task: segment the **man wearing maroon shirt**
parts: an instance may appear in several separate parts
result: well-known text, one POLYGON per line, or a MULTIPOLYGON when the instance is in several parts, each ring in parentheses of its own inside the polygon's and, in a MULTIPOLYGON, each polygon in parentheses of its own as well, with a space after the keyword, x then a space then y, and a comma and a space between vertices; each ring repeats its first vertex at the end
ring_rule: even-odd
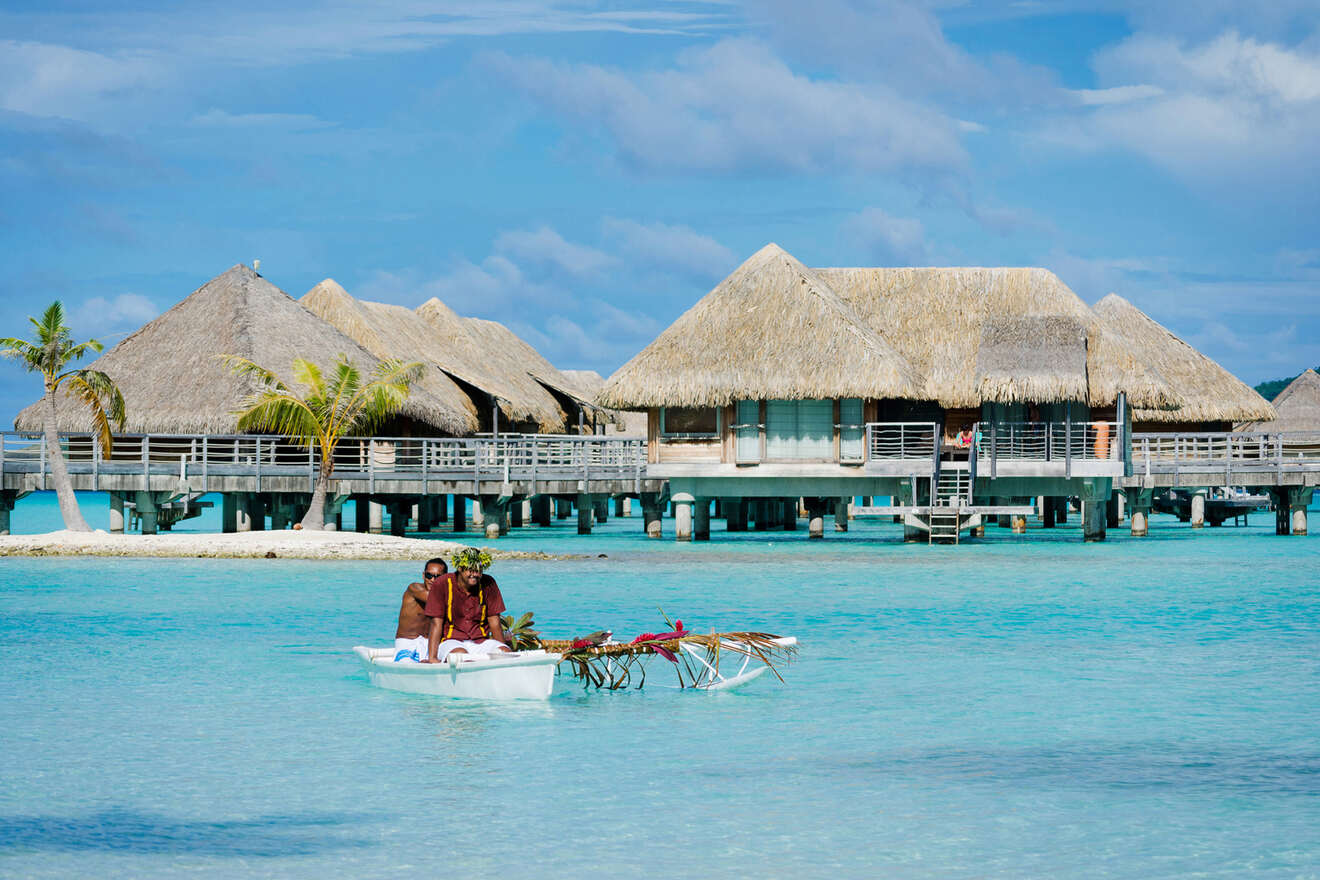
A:
POLYGON ((453 556, 453 572, 431 581, 425 609, 426 616, 432 618, 428 644, 428 663, 440 662, 452 654, 488 654, 509 651, 498 615, 506 609, 495 579, 483 573, 484 566, 489 564, 489 555, 474 548, 466 548, 453 556))

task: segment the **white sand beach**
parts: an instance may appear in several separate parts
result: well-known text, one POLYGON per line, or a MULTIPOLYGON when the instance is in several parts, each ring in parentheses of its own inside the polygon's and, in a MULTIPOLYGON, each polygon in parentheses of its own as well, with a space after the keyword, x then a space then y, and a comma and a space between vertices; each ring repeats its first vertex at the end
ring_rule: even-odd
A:
MULTIPOLYGON (((452 542, 340 531, 284 530, 222 534, 167 533, 150 536, 135 534, 113 534, 105 531, 79 532, 63 530, 41 534, 0 536, 0 556, 98 556, 204 558, 267 558, 391 560, 400 559, 421 560, 436 556, 447 556, 463 545, 452 542)), ((486 548, 494 558, 562 558, 552 554, 486 548)))

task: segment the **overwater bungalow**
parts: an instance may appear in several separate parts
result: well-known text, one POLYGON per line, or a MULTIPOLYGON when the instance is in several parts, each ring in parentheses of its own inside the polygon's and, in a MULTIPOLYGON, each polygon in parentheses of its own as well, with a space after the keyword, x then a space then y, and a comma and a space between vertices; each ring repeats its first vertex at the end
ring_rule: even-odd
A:
POLYGON ((504 353, 487 351, 473 338, 456 314, 440 322, 437 316, 449 310, 435 299, 429 305, 430 320, 403 306, 364 301, 352 297, 333 279, 324 279, 301 298, 300 303, 380 358, 390 357, 422 362, 426 367, 420 387, 457 386, 473 402, 480 432, 559 432, 565 429, 566 415, 554 397, 520 370, 504 353))
POLYGON ((833 506, 837 528, 846 529, 845 498, 888 495, 894 502, 873 511, 905 515, 909 535, 955 539, 990 516, 1021 517, 1046 498, 1046 524, 1066 496, 1083 499, 1088 538, 1100 538, 1115 482, 1123 477, 1133 410, 1164 413, 1192 398, 1149 356, 1091 310, 1053 273, 1037 268, 809 268, 772 243, 751 257, 610 378, 596 399, 604 406, 648 410, 649 476, 668 478, 678 517, 678 538, 705 536, 710 499, 721 499, 732 529, 745 528, 747 514, 774 521, 786 499, 805 499, 813 536, 823 531, 823 515, 833 506))

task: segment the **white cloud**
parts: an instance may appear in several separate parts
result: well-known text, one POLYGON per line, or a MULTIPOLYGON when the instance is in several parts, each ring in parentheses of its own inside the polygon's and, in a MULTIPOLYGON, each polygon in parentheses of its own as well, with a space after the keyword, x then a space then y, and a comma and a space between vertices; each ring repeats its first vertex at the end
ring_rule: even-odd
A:
POLYGON ((926 265, 928 252, 923 225, 919 220, 894 216, 877 207, 870 207, 848 217, 841 223, 841 233, 865 251, 867 258, 883 265, 926 265))
POLYGON ((101 101, 120 92, 152 85, 161 76, 161 66, 156 58, 144 52, 128 52, 112 55, 46 43, 0 40, 0 108, 36 116, 80 119, 96 111, 101 101))
POLYGON ((1165 90, 1156 86, 1148 85, 1135 85, 1131 86, 1120 86, 1104 89, 1088 89, 1074 90, 1072 93, 1081 104, 1089 106, 1100 106, 1129 103, 1163 95, 1165 90))
POLYGON ((614 263, 614 258, 597 249, 569 242, 553 229, 545 225, 533 230, 514 230, 500 233, 495 242, 496 250, 520 259, 524 262, 543 267, 552 267, 571 276, 587 276, 596 275, 614 263))
POLYGON ((572 65, 497 53, 484 56, 484 66, 564 120, 577 122, 613 141, 622 159, 641 168, 717 172, 932 171, 961 171, 968 161, 954 119, 901 97, 890 88, 814 79, 796 73, 759 42, 726 39, 710 47, 683 52, 671 69, 638 73, 592 65, 572 65))
POLYGON ((1093 107, 1078 129, 1060 138, 1076 145, 1114 146, 1143 154, 1179 175, 1214 180, 1296 180, 1320 168, 1315 145, 1320 142, 1320 50, 1266 43, 1230 31, 1200 45, 1188 46, 1173 39, 1139 34, 1097 54, 1093 62, 1103 87, 1092 94, 1124 100, 1091 99, 1093 107))
POLYGON ((728 274, 737 264, 737 259, 731 250, 712 238, 701 234, 687 226, 660 223, 644 224, 628 219, 606 217, 602 223, 604 236, 614 244, 626 264, 633 267, 647 267, 671 273, 704 279, 717 278, 728 274))

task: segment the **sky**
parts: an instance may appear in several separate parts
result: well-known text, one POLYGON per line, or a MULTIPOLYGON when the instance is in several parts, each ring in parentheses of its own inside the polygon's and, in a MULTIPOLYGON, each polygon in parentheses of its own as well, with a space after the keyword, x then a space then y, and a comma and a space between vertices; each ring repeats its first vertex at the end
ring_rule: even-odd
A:
MULTIPOLYGON (((259 259, 263 276, 296 298, 328 276, 359 298, 415 306, 436 295, 461 314, 503 321, 560 367, 611 373, 760 247, 772 240, 810 266, 974 265, 1047 267, 1089 304, 1115 291, 1252 385, 1320 363, 1320 22, 1313 0, 1248 3, 1220 0, 1019 0, 978 3, 949 0, 762 0, 672 3, 382 0, 339 3, 5 0, 0 26, 0 335, 28 335, 27 317, 62 299, 77 338, 96 337, 108 347, 231 266, 259 259)), ((5 363, 0 366, 0 422, 40 394, 35 378, 5 363)))

